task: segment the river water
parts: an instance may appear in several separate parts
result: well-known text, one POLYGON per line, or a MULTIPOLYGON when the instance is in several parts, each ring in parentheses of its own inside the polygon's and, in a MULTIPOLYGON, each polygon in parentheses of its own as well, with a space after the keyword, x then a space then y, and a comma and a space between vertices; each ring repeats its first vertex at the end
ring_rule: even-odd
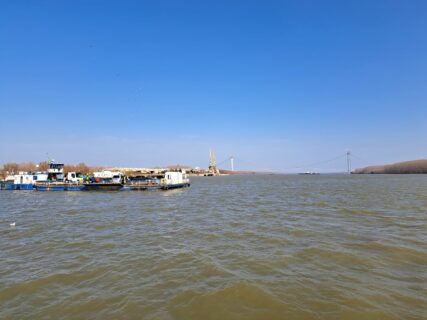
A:
POLYGON ((427 175, 331 175, 309 176, 285 175, 243 175, 239 176, 193 178, 191 188, 182 190, 143 192, 56 192, 0 191, 0 319, 427 319, 427 175), (15 220, 16 227, 9 226, 15 220))

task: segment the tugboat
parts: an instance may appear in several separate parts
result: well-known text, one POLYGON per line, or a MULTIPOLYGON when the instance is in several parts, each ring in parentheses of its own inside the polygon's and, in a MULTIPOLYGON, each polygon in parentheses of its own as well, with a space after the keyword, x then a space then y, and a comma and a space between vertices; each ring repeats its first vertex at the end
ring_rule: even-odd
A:
POLYGON ((64 181, 64 175, 63 170, 64 164, 60 163, 55 163, 53 160, 48 163, 49 166, 47 172, 47 177, 46 181, 35 182, 34 188, 38 191, 66 191, 66 184, 64 181))
POLYGON ((64 164, 60 163, 56 163, 53 161, 49 161, 49 167, 47 171, 47 177, 46 181, 35 182, 34 188, 38 191, 78 191, 85 190, 85 185, 78 180, 70 181, 65 181, 64 176, 63 168, 64 164))

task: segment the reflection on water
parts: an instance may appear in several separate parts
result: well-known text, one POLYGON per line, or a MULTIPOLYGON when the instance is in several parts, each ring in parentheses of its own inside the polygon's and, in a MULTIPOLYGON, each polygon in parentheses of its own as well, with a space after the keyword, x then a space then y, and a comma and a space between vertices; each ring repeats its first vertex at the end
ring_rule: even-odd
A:
POLYGON ((411 319, 425 319, 427 312, 427 176, 248 176, 195 178, 190 189, 159 192, 0 192, 0 319, 64 318, 69 319, 95 318, 100 319, 411 319), (16 228, 9 227, 11 221, 16 221, 16 228))

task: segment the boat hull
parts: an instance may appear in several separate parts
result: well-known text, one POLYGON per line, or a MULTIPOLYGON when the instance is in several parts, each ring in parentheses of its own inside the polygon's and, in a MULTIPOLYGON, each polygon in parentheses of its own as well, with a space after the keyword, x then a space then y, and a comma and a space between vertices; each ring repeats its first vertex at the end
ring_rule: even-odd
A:
POLYGON ((30 184, 3 184, 0 186, 0 190, 25 190, 48 191, 118 191, 145 191, 166 190, 173 189, 190 187, 190 183, 184 183, 164 185, 160 184, 135 184, 125 185, 118 183, 99 183, 77 184, 70 184, 66 183, 62 184, 38 184, 34 185, 30 184))
POLYGON ((3 190, 33 190, 33 185, 31 184, 5 184, 0 188, 3 190))
POLYGON ((191 183, 181 183, 177 184, 171 184, 167 185, 157 184, 132 184, 128 186, 129 190, 134 191, 148 191, 161 190, 165 190, 181 188, 189 187, 191 183))
POLYGON ((86 186, 84 185, 70 185, 67 187, 67 191, 82 191, 87 190, 86 186))
POLYGON ((128 186, 130 191, 140 191, 157 190, 161 190, 161 185, 157 185, 141 184, 132 184, 128 186))
POLYGON ((93 191, 117 191, 123 188, 124 185, 119 183, 88 183, 90 184, 85 184, 86 190, 93 191))
POLYGON ((166 185, 161 188, 164 190, 172 189, 183 188, 190 187, 190 183, 180 183, 178 184, 174 184, 166 185))
POLYGON ((35 190, 40 191, 65 191, 66 189, 66 187, 64 186, 35 186, 35 190))
POLYGON ((87 189, 84 185, 72 184, 65 183, 63 184, 36 184, 34 187, 35 190, 40 191, 82 191, 87 189))

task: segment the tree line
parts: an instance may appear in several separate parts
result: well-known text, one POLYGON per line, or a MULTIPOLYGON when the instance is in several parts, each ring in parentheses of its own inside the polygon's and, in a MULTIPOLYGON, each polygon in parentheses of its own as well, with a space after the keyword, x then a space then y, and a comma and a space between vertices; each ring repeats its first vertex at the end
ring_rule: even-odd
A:
MULTIPOLYGON (((47 171, 49 164, 47 161, 45 161, 38 163, 30 162, 16 163, 12 162, 6 163, 0 168, 0 175, 4 177, 9 174, 21 172, 30 172, 47 171)), ((64 164, 64 172, 79 172, 85 174, 89 174, 100 169, 99 167, 91 167, 82 162, 76 165, 70 164, 64 164)))
POLYGON ((363 168, 354 170, 354 173, 359 174, 427 174, 427 160, 414 160, 412 161, 406 161, 388 165, 376 166, 370 166, 363 168))

